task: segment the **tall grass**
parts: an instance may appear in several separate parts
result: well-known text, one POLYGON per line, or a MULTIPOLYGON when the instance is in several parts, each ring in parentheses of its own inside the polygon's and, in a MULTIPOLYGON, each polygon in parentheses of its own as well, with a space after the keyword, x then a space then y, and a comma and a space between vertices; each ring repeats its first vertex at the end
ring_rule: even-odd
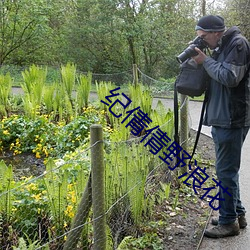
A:
POLYGON ((66 66, 61 66, 61 73, 62 85, 64 88, 70 100, 71 102, 72 100, 72 93, 75 85, 76 77, 76 65, 69 63, 67 63, 66 66))
POLYGON ((134 84, 129 84, 129 95, 132 101, 132 107, 135 108, 139 106, 143 112, 148 114, 150 117, 152 107, 152 103, 153 97, 149 89, 142 85, 143 84, 132 85, 134 84))
POLYGON ((79 82, 77 89, 76 104, 77 106, 79 111, 83 110, 81 109, 88 106, 89 98, 91 87, 92 77, 92 73, 88 72, 88 74, 86 75, 81 74, 78 79, 78 84, 79 82))
POLYGON ((46 86, 46 89, 45 87, 44 92, 43 101, 46 109, 46 113, 49 114, 53 111, 54 96, 56 87, 56 84, 52 84, 54 85, 46 86))
POLYGON ((40 109, 39 111, 42 102, 43 92, 46 80, 47 70, 47 68, 41 68, 37 66, 33 65, 29 68, 30 69, 22 72, 24 82, 20 84, 24 92, 24 96, 23 98, 25 113, 30 117, 35 117, 37 113, 39 113, 40 109))
POLYGON ((0 115, 2 115, 7 116, 7 115, 9 108, 8 99, 10 95, 11 91, 12 81, 11 77, 9 73, 5 74, 7 75, 0 75, 0 115))
POLYGON ((13 194, 9 191, 13 188, 14 178, 13 173, 12 166, 10 165, 7 167, 3 160, 1 161, 0 162, 0 214, 4 216, 4 219, 5 223, 9 222, 10 218, 11 218, 13 202, 14 201, 13 194))
MULTIPOLYGON (((99 101, 100 105, 100 110, 104 110, 106 112, 106 116, 107 120, 111 127, 114 127, 114 124, 117 123, 116 118, 109 112, 108 111, 110 104, 106 99, 105 97, 109 95, 110 95, 110 91, 116 88, 114 84, 111 82, 103 82, 97 83, 96 81, 96 88, 99 101), (109 105, 105 105, 101 100, 107 103, 109 105)), ((115 106, 116 111, 114 112, 123 112, 122 108, 118 105, 115 106)), ((116 100, 115 98, 122 99, 120 98, 122 97, 118 96, 114 98, 113 98, 112 102, 116 100)))
POLYGON ((127 202, 126 206, 131 212, 134 220, 137 225, 142 219, 142 213, 145 209, 144 202, 144 191, 146 179, 148 172, 148 167, 151 157, 145 150, 142 144, 137 144, 133 143, 130 145, 121 142, 118 146, 117 143, 111 144, 111 154, 106 155, 106 174, 105 172, 106 180, 106 199, 107 207, 111 207, 113 203, 121 198, 121 197, 126 196, 123 200, 123 202, 127 202))

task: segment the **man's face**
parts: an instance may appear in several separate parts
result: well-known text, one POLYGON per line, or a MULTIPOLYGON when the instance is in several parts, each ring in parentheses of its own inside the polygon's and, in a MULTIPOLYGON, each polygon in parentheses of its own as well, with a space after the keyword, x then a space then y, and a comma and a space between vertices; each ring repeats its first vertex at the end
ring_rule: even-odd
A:
POLYGON ((218 45, 218 43, 220 39, 222 33, 220 32, 208 32, 201 30, 197 30, 196 32, 198 36, 202 38, 207 43, 209 48, 211 49, 215 49, 218 45))

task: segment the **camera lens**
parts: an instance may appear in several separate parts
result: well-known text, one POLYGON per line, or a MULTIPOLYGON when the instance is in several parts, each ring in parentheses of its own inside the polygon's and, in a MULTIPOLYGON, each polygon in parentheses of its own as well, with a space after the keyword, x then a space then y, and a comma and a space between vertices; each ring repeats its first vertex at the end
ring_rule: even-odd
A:
POLYGON ((185 61, 189 58, 194 56, 198 54, 195 50, 194 48, 197 46, 193 44, 192 43, 189 47, 184 50, 181 54, 177 56, 177 60, 179 63, 183 63, 185 61))
POLYGON ((182 63, 187 60, 187 59, 196 55, 198 55, 199 54, 195 51, 195 47, 199 48, 201 50, 205 49, 207 46, 207 44, 201 37, 197 36, 192 42, 181 54, 176 57, 178 62, 181 63, 182 63))

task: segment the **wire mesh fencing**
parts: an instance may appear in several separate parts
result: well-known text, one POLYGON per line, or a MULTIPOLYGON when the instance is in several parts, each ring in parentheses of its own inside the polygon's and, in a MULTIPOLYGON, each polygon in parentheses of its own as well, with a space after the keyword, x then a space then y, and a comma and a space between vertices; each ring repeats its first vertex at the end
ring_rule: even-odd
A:
MULTIPOLYGON (((117 249, 129 239, 145 232, 138 229, 140 224, 154 216, 154 205, 156 200, 163 199, 162 182, 166 182, 170 174, 167 164, 160 161, 158 157, 148 151, 141 142, 141 138, 132 138, 122 141, 115 138, 111 141, 99 137, 97 145, 101 144, 104 149, 103 184, 99 178, 93 182, 96 176, 93 172, 93 165, 95 161, 100 162, 102 157, 100 151, 95 154, 93 159, 91 151, 96 146, 94 142, 87 148, 81 148, 59 160, 48 159, 40 168, 41 174, 24 177, 17 177, 14 169, 3 161, 0 164, 0 249, 113 249, 117 249), (105 195, 105 202, 103 202, 103 191, 105 195), (104 205, 104 210, 98 211, 104 205)), ((173 131, 173 118, 171 117, 161 126, 169 131, 173 131)), ((181 105, 180 110, 186 105, 186 98, 181 105)), ((150 77, 143 75, 145 79, 150 77)), ((100 168, 97 173, 101 173, 100 168)))
POLYGON ((12 168, 1 162, 1 192, 0 196, 1 214, 0 226, 1 238, 0 243, 1 249, 117 249, 126 237, 135 237, 139 233, 138 229, 141 222, 153 216, 154 212, 153 206, 155 197, 155 187, 160 185, 160 181, 165 180, 168 173, 165 165, 154 160, 153 155, 148 152, 143 145, 139 142, 140 138, 133 138, 126 141, 114 142, 99 140, 88 148, 78 153, 82 158, 77 161, 71 159, 58 161, 49 160, 44 167, 44 173, 38 176, 15 180, 12 168), (105 157, 103 158, 100 151, 95 151, 98 145, 105 148, 105 157), (105 164, 100 168, 101 163, 105 158, 105 164), (103 176, 99 176, 103 168, 103 176), (105 205, 103 202, 105 197, 105 205))

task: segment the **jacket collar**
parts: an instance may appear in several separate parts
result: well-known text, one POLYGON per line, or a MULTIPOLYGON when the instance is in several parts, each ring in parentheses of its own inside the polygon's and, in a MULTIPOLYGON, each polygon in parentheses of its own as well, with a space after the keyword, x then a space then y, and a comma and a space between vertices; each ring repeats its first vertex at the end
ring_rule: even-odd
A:
POLYGON ((217 58, 218 56, 221 52, 223 48, 224 47, 228 44, 229 40, 230 42, 232 38, 233 37, 237 35, 242 33, 241 32, 240 29, 236 26, 234 26, 225 31, 224 35, 222 37, 220 42, 219 40, 219 44, 218 47, 214 49, 213 54, 213 58, 217 58))
POLYGON ((224 45, 228 43, 228 41, 230 41, 232 37, 241 33, 240 29, 236 26, 234 26, 230 28, 226 31, 225 32, 222 38, 221 47, 226 46, 224 45))

